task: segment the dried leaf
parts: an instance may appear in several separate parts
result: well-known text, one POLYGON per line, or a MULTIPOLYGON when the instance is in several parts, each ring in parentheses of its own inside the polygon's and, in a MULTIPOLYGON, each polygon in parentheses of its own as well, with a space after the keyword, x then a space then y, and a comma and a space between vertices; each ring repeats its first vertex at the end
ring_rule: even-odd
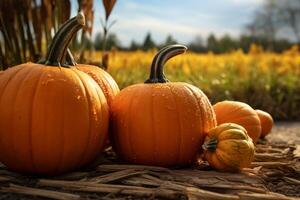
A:
POLYGON ((106 19, 107 21, 113 9, 116 2, 116 0, 102 0, 103 5, 105 9, 105 13, 106 19))
POLYGON ((91 35, 93 28, 94 17, 93 4, 93 0, 78 0, 79 7, 79 11, 82 11, 84 13, 86 21, 86 25, 83 29, 83 35, 81 39, 82 42, 83 40, 85 31, 86 32, 87 32, 91 35))
POLYGON ((52 16, 52 5, 51 0, 42 0, 41 3, 41 21, 46 22, 44 25, 49 28, 52 28, 53 26, 51 18, 52 16))

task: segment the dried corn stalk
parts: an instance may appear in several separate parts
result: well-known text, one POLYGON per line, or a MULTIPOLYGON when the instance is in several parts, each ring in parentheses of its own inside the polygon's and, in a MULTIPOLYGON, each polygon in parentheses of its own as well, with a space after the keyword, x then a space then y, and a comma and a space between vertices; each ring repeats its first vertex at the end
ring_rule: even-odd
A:
MULTIPOLYGON (((29 61, 35 62, 43 56, 52 38, 52 34, 57 30, 60 25, 70 17, 71 7, 71 1, 69 0, 23 0, 0 0, 0 68, 5 69, 10 66, 29 61)), ((85 7, 85 12, 90 14, 86 18, 90 20, 89 27, 89 31, 92 31, 93 19, 93 14, 92 9, 93 1, 86 1, 90 6, 85 7)))

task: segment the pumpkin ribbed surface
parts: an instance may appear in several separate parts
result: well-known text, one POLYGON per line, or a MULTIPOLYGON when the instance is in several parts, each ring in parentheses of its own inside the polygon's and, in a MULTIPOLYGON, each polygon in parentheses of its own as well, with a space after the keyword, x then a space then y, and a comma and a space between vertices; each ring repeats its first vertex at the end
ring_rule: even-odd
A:
POLYGON ((261 127, 259 118, 257 114, 254 109, 251 108, 248 104, 240 102, 234 101, 223 101, 215 104, 213 107, 216 114, 218 125, 225 123, 234 123, 238 124, 242 126, 247 130, 247 134, 251 137, 254 143, 257 143, 261 133, 261 127))
POLYGON ((124 159, 131 162, 141 164, 164 166, 181 165, 190 164, 195 158, 201 144, 203 143, 205 135, 210 129, 216 126, 215 114, 208 99, 200 89, 186 83, 159 83, 155 84, 139 84, 127 87, 118 94, 112 104, 112 136, 113 146, 119 155, 124 159))
POLYGON ((75 67, 79 70, 84 72, 94 79, 101 88, 107 100, 109 106, 111 106, 112 101, 115 97, 120 91, 118 86, 114 79, 104 70, 96 66, 90 65, 79 64, 75 67))
POLYGON ((26 63, 9 69, 3 72, 0 79, 0 161, 13 170, 20 172, 42 174, 57 174, 78 168, 93 160, 102 148, 107 136, 108 120, 109 116, 107 103, 104 95, 100 88, 94 80, 84 73, 74 69, 62 68, 31 63, 26 63))
POLYGON ((203 146, 204 150, 204 156, 211 166, 218 170, 225 171, 238 171, 241 169, 249 166, 254 157, 254 153, 255 149, 251 138, 247 135, 247 131, 241 126, 233 123, 226 123, 218 126, 210 131, 205 139, 205 142, 203 146))

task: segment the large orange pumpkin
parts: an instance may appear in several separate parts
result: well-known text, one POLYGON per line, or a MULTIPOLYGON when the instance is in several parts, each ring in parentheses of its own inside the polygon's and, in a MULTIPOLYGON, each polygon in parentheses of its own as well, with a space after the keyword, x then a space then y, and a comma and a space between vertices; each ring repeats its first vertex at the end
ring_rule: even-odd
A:
POLYGON ((187 47, 180 45, 171 45, 159 51, 152 62, 150 78, 143 84, 138 84, 130 86, 122 90, 116 97, 112 105, 112 139, 113 147, 120 157, 130 162, 140 164, 163 166, 185 165, 193 162, 207 132, 216 126, 215 114, 209 101, 205 94, 195 86, 181 82, 169 82, 166 78, 163 72, 163 66, 167 60, 174 56, 185 52, 187 47))
POLYGON ((60 29, 55 36, 49 48, 45 61, 38 64, 30 62, 13 67, 3 72, 0 79, 0 161, 12 170, 24 173, 45 174, 49 175, 62 173, 71 170, 76 169, 92 161, 101 150, 107 137, 108 121, 109 116, 107 103, 103 92, 94 80, 86 74, 74 68, 69 68, 66 66, 61 66, 62 58, 72 37, 85 23, 84 16, 80 13, 75 17, 66 22, 60 29))
POLYGON ((240 102, 234 101, 224 101, 216 103, 213 107, 215 112, 218 124, 229 123, 235 123, 242 126, 246 129, 248 134, 252 139, 255 144, 258 140, 260 136, 261 132, 261 127, 259 118, 257 114, 254 109, 251 108, 248 104, 240 102))
POLYGON ((111 106, 112 101, 115 97, 120 91, 118 86, 114 79, 104 70, 96 66, 84 64, 78 64, 75 62, 73 57, 70 51, 68 50, 66 57, 66 61, 69 65, 76 66, 77 69, 86 73, 96 81, 103 91, 106 98, 109 106, 111 106))
POLYGON ((271 132, 273 125, 273 120, 272 116, 268 113, 264 111, 260 110, 255 110, 259 117, 261 124, 261 138, 263 138, 271 132))

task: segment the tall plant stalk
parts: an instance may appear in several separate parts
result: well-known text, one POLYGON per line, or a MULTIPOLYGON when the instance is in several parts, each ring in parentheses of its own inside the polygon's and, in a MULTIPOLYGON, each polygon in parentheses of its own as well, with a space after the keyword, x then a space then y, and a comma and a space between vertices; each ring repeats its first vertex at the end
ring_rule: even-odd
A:
POLYGON ((105 9, 105 17, 103 21, 101 18, 101 23, 103 31, 103 35, 102 52, 102 69, 103 67, 106 71, 108 69, 109 57, 109 52, 108 52, 106 47, 107 41, 107 37, 110 29, 116 22, 115 20, 111 22, 109 22, 109 18, 117 0, 102 0, 103 5, 105 9))
MULTIPOLYGON (((27 61, 31 61, 35 62, 45 55, 46 50, 52 40, 52 36, 63 22, 69 19, 71 11, 71 4, 74 1, 68 0, 0 0, 0 69, 4 69, 27 61)), ((86 28, 82 31, 80 43, 81 48, 79 52, 82 58, 84 57, 85 41, 86 34, 92 35, 94 20, 93 0, 77 0, 79 10, 84 12, 87 24, 86 28)), ((103 51, 106 52, 106 45, 107 35, 110 28, 115 22, 109 23, 108 20, 112 10, 117 0, 103 0, 102 2, 105 9, 105 19, 103 25, 104 38, 103 51)), ((108 63, 108 58, 104 54, 102 61, 104 68, 107 69, 108 63)))

